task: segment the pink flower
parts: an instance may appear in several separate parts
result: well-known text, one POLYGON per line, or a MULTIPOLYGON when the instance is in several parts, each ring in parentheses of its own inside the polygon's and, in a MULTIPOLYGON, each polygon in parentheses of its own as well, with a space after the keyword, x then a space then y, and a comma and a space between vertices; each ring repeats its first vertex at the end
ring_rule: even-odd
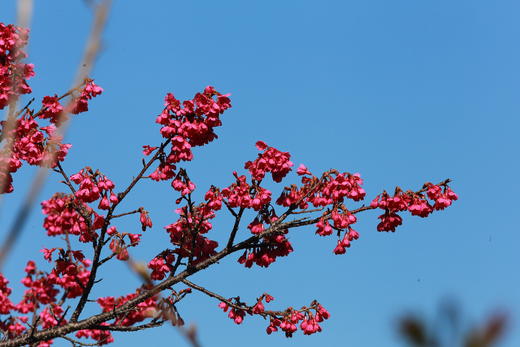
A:
POLYGON ((265 142, 261 141, 257 141, 256 143, 256 147, 259 151, 263 151, 264 150, 268 147, 265 142))
POLYGON ((143 148, 143 154, 146 156, 150 155, 150 154, 158 148, 160 147, 152 147, 148 145, 144 145, 142 146, 143 148))
POLYGON ((304 175, 311 175, 310 171, 309 171, 305 165, 301 164, 300 165, 297 170, 297 174, 301 176, 304 175))

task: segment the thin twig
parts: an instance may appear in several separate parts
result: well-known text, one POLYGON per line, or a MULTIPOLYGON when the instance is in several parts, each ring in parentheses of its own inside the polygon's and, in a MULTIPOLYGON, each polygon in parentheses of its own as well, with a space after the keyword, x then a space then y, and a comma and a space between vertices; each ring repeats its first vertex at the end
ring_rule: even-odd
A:
POLYGON ((98 325, 93 327, 93 329, 109 331, 128 332, 133 332, 147 329, 157 327, 162 325, 166 322, 165 320, 164 320, 152 322, 149 323, 136 326, 120 326, 102 325, 98 325))
POLYGON ((233 244, 235 237, 240 225, 241 218, 245 209, 246 208, 241 207, 238 213, 235 217, 235 220, 234 225, 227 243, 226 248, 231 248, 233 244))
MULTIPOLYGON (((184 278, 181 282, 192 288, 205 294, 227 304, 232 307, 238 309, 243 310, 251 314, 252 314, 253 307, 245 305, 246 304, 240 305, 234 303, 230 300, 222 296, 192 282, 184 278)), ((274 317, 286 315, 286 311, 277 311, 265 310, 258 314, 265 318, 267 316, 272 316, 274 317)))
POLYGON ((128 212, 115 215, 112 215, 111 218, 113 219, 121 217, 128 215, 135 214, 140 212, 143 210, 140 208, 129 212, 128 212))
POLYGON ((76 190, 73 185, 69 178, 66 174, 60 162, 57 163, 57 168, 55 171, 59 173, 63 176, 65 180, 63 183, 65 183, 69 188, 74 195, 76 192, 76 190))
POLYGON ((72 343, 74 347, 75 345, 84 346, 99 346, 103 341, 103 340, 93 343, 87 343, 79 341, 75 339, 71 338, 67 336, 60 336, 60 338, 62 338, 72 343))

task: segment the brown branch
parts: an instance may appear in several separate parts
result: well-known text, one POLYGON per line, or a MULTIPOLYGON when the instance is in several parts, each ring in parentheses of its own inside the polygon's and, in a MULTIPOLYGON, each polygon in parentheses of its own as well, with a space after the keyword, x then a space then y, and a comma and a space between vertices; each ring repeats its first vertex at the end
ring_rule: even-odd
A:
MULTIPOLYGON (((185 279, 181 281, 181 282, 192 288, 201 292, 207 295, 227 304, 231 307, 238 309, 243 310, 251 314, 254 307, 245 305, 246 304, 241 305, 233 303, 232 301, 220 295, 210 291, 209 290, 194 283, 185 279)), ((261 313, 257 313, 264 318, 268 316, 277 317, 285 315, 288 312, 284 311, 276 311, 266 310, 261 313)))
POLYGON ((237 213, 233 210, 225 200, 222 200, 222 201, 228 210, 235 218, 237 217, 237 213))
POLYGON ((144 166, 136 177, 135 177, 124 191, 118 194, 119 201, 117 203, 113 204, 107 215, 107 218, 112 218, 113 211, 117 206, 126 196, 144 175, 145 173, 155 160, 157 160, 162 153, 165 147, 170 143, 171 139, 169 139, 162 143, 159 149, 155 153, 153 157, 144 166))
POLYGON ((99 346, 101 341, 100 341, 93 343, 88 343, 82 342, 78 340, 71 338, 67 336, 60 336, 60 338, 62 338, 72 343, 73 346, 79 345, 80 346, 99 346))
POLYGON ((319 208, 315 208, 315 209, 299 211, 295 212, 291 212, 291 214, 301 214, 317 212, 321 211, 325 208, 323 207, 319 208))
POLYGON ((133 214, 141 212, 143 210, 140 208, 129 212, 128 212, 120 214, 114 215, 111 216, 112 219, 122 217, 124 216, 133 214))
POLYGON ((241 218, 245 209, 246 208, 241 207, 238 213, 235 217, 235 220, 234 225, 227 243, 226 248, 231 248, 231 247, 233 244, 235 237, 240 225, 241 218))
POLYGON ((16 113, 15 117, 17 117, 29 110, 29 106, 35 101, 35 98, 31 98, 22 109, 21 109, 16 113))
POLYGON ((157 327, 163 325, 166 321, 167 320, 162 320, 160 321, 153 321, 149 323, 136 326, 122 326, 102 325, 98 325, 93 327, 92 329, 103 330, 123 332, 133 332, 147 329, 157 327))
POLYGON ((55 169, 55 171, 61 174, 65 180, 63 183, 65 183, 69 188, 74 195, 76 192, 76 191, 72 183, 69 178, 66 174, 60 163, 58 161, 57 165, 57 169, 55 169))
POLYGON ((99 265, 97 266, 100 266, 113 258, 118 254, 116 253, 112 253, 112 254, 106 257, 99 261, 99 265))

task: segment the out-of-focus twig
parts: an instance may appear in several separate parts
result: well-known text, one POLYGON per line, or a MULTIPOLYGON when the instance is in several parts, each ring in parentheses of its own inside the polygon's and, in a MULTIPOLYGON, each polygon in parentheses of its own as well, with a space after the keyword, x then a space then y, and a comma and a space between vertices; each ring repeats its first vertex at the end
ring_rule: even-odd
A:
POLYGON ((17 17, 18 25, 25 28, 29 28, 32 16, 33 10, 33 1, 31 0, 18 0, 17 17))
POLYGON ((503 336, 508 324, 508 316, 504 313, 500 313, 488 316, 483 323, 477 326, 473 326, 463 332, 459 328, 462 324, 460 310, 454 305, 447 306, 445 305, 440 307, 439 313, 435 320, 428 321, 421 317, 414 314, 408 314, 400 319, 398 328, 401 336, 407 343, 411 347, 438 347, 451 346, 474 347, 494 347, 503 336))
MULTIPOLYGON (((107 20, 111 5, 111 0, 105 0, 96 6, 92 30, 87 42, 83 58, 81 62, 73 84, 73 88, 84 81, 92 69, 101 45, 101 36, 107 20)), ((0 270, 5 260, 7 255, 16 241, 43 186, 48 174, 48 165, 43 164, 39 170, 23 203, 17 214, 13 223, 8 232, 6 240, 0 249, 0 270)), ((68 126, 68 122, 63 120, 67 119, 67 114, 71 110, 73 99, 71 98, 68 104, 58 118, 58 124, 60 124, 56 131, 56 135, 63 137, 68 126)), ((48 157, 48 163, 52 163, 57 155, 57 151, 53 151, 48 157)), ((21 3, 29 0, 20 0, 21 3)))
MULTIPOLYGON (((167 315, 166 316, 172 323, 177 329, 191 345, 193 347, 201 347, 197 337, 197 331, 195 326, 191 325, 187 328, 175 323, 176 319, 167 315)), ((127 260, 127 263, 130 269, 140 277, 140 278, 146 285, 153 286, 153 283, 149 274, 148 273, 146 265, 142 263, 134 261, 130 256, 127 260)), ((158 295, 160 298, 160 293, 158 295)))
MULTIPOLYGON (((0 192, 3 192, 5 187, 8 183, 6 178, 8 171, 8 164, 7 159, 10 158, 15 135, 14 130, 16 126, 16 122, 17 116, 16 111, 19 98, 19 90, 15 90, 9 101, 6 120, 3 129, 2 138, 0 138, 0 142, 4 141, 4 154, 6 158, 5 162, 0 162, 0 192)), ((18 0, 17 13, 17 25, 22 28, 29 30, 32 13, 33 4, 32 0, 18 0)), ((15 82, 16 76, 22 73, 21 67, 17 67, 17 60, 13 65, 15 68, 11 82, 11 87, 17 87, 15 82)), ((13 56, 17 56, 16 52, 20 49, 19 45, 26 41, 22 37, 13 48, 15 52, 13 56)), ((1 203, 2 194, 0 194, 0 201, 1 203)), ((26 35, 26 33, 21 33, 21 35, 26 35)))

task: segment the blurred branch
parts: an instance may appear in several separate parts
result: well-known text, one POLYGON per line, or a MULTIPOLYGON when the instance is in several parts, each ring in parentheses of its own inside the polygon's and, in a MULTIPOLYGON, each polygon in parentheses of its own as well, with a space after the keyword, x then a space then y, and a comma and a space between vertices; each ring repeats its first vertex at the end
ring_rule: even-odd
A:
MULTIPOLYGON (((6 258, 19 236, 34 204, 44 184, 48 174, 48 167, 44 164, 39 170, 31 185, 29 192, 26 196, 19 210, 11 227, 8 232, 6 240, 0 249, 0 270, 6 258)), ((96 6, 92 31, 87 42, 83 58, 77 72, 75 81, 73 83, 73 88, 83 82, 93 68, 94 62, 100 48, 101 36, 105 26, 111 4, 111 0, 105 0, 96 6)), ((71 108, 73 100, 71 98, 64 111, 60 114, 58 124, 61 124, 56 131, 57 136, 64 136, 68 125, 67 118, 67 114, 71 108)), ((49 158, 49 162, 53 162, 57 153, 55 150, 49 158)), ((24 9, 23 13, 28 13, 28 5, 25 5, 24 9)), ((20 0, 20 3, 27 4, 30 0, 20 0)))
MULTIPOLYGON (((19 98, 17 87, 16 89, 12 97, 10 98, 8 106, 6 121, 3 127, 2 138, 0 138, 0 142, 5 140, 5 145, 4 149, 6 158, 10 158, 15 135, 14 130, 16 126, 16 120, 18 115, 16 111, 19 98)), ((30 22, 32 15, 32 11, 33 5, 32 0, 18 0, 17 13, 17 26, 28 29, 30 28, 30 22)), ((0 165, 0 192, 3 192, 4 188, 8 183, 5 178, 8 171, 8 164, 6 163, 0 165)), ((17 67, 14 72, 11 81, 11 87, 15 85, 15 76, 21 74, 21 67, 17 67)), ((25 41, 21 38, 14 47, 15 52, 19 50, 19 44, 25 41)), ((18 56, 14 52, 13 56, 18 56)), ((3 197, 0 193, 0 199, 3 197)), ((18 60, 14 62, 18 64, 18 60)), ((18 65, 14 64, 15 68, 18 65)))
POLYGON ((475 347, 493 347, 502 338, 506 330, 508 323, 507 315, 503 313, 493 314, 486 318, 484 324, 475 327, 471 327, 466 331, 460 331, 458 327, 462 326, 460 310, 455 304, 441 305, 437 317, 431 321, 426 320, 414 314, 410 314, 406 315, 400 319, 398 327, 400 336, 406 341, 408 346, 413 347, 431 347, 452 346, 475 347))

